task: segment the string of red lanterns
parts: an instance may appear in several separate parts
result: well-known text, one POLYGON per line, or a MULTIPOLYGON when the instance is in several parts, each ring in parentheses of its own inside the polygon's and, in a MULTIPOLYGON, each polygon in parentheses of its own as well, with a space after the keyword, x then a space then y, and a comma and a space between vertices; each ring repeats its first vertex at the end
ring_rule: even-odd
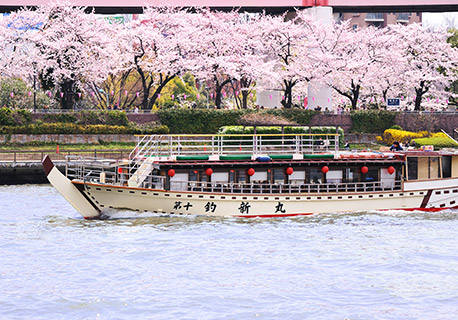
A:
MULTIPOLYGON (((366 166, 362 166, 360 170, 362 174, 367 174, 369 170, 370 169, 366 166)), ((207 176, 211 176, 213 174, 213 170, 212 168, 208 168, 204 171, 207 176)), ((395 172, 395 167, 391 166, 387 168, 387 172, 391 175, 395 172)), ((252 177, 255 173, 255 169, 251 168, 250 168, 248 169, 247 170, 247 174, 252 177)), ((176 173, 174 169, 169 169, 167 173, 169 177, 173 177, 176 173)), ((291 167, 289 167, 285 170, 288 175, 292 175, 294 173, 294 169, 291 167)), ((329 167, 324 165, 321 169, 322 173, 326 174, 327 173, 329 172, 329 167)))

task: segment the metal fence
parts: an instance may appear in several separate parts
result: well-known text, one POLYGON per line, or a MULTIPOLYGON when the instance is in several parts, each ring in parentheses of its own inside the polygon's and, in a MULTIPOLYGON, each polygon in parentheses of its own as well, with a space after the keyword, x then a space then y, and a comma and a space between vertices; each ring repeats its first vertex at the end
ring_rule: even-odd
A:
POLYGON ((47 155, 54 161, 65 161, 65 156, 76 156, 89 157, 99 159, 122 159, 127 158, 131 150, 60 150, 58 154, 55 150, 0 150, 0 162, 41 162, 45 155, 47 155))

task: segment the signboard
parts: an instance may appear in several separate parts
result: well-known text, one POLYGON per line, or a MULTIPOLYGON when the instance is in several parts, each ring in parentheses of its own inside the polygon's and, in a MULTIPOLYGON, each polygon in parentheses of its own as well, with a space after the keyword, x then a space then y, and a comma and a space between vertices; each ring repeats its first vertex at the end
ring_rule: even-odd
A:
POLYGON ((400 99, 398 98, 391 98, 387 99, 387 106, 400 106, 400 99))

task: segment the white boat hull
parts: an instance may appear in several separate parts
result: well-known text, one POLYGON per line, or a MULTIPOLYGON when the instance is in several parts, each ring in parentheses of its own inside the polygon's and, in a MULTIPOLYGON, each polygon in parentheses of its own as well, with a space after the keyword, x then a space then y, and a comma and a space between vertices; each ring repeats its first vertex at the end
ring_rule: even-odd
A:
MULTIPOLYGON (((458 204, 458 179, 441 179, 439 184, 446 187, 430 189, 432 186, 431 181, 415 181, 415 186, 405 182, 405 187, 408 191, 398 191, 351 194, 347 193, 305 194, 224 194, 153 190, 91 183, 73 182, 84 186, 83 192, 97 205, 102 212, 112 209, 126 209, 134 211, 173 215, 199 215, 222 216, 259 217, 274 217, 305 215, 320 213, 374 210, 415 210, 436 211, 449 208, 456 208, 458 204)), ((86 217, 85 212, 79 212, 84 216, 86 217)))

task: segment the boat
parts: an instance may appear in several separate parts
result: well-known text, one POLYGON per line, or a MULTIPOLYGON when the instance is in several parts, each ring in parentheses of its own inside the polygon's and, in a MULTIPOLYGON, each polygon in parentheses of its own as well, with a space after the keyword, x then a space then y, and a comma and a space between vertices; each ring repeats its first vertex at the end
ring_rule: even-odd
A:
POLYGON ((155 135, 137 136, 138 143, 127 159, 106 159, 71 156, 66 157, 65 172, 60 172, 47 155, 42 161, 48 179, 58 192, 86 219, 102 218, 113 210, 129 210, 135 212, 148 212, 161 215, 193 215, 255 217, 278 217, 374 210, 408 210, 435 211, 458 208, 458 153, 454 151, 412 150, 392 152, 388 151, 352 151, 339 149, 339 134, 330 134, 155 135))

